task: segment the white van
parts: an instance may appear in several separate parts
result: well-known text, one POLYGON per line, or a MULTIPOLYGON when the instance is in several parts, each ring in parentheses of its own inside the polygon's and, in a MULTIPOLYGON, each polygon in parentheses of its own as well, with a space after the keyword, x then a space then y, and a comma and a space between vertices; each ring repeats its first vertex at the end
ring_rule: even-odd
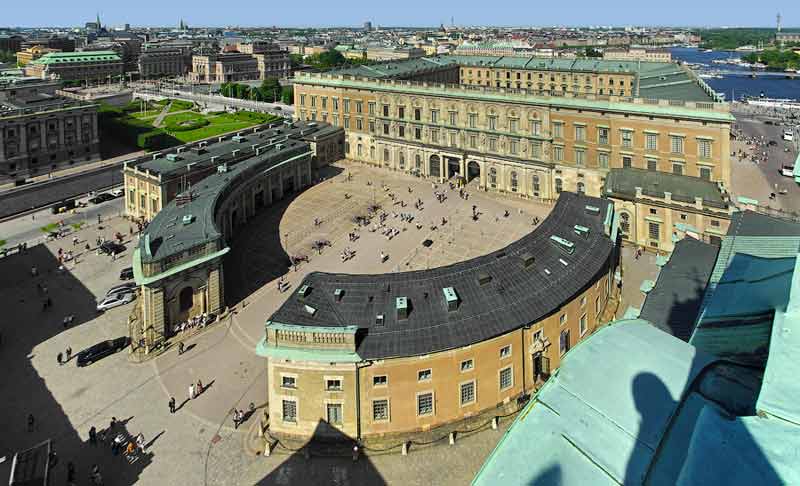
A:
POLYGON ((790 130, 785 130, 783 134, 783 140, 788 141, 793 141, 793 132, 790 130))

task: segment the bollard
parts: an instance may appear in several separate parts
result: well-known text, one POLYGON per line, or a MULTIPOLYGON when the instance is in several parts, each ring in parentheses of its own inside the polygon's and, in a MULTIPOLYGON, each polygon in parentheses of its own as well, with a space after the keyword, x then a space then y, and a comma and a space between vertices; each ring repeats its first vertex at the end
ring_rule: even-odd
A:
POLYGON ((497 430, 498 426, 498 419, 497 417, 493 417, 491 424, 493 430, 497 430))
POLYGON ((408 454, 409 446, 409 442, 403 442, 401 452, 402 456, 407 456, 408 454))
POLYGON ((449 443, 450 445, 454 445, 455 443, 455 432, 450 432, 449 437, 449 443))
POLYGON ((353 462, 355 462, 358 460, 359 456, 359 449, 358 445, 354 445, 353 447, 352 458, 353 462))

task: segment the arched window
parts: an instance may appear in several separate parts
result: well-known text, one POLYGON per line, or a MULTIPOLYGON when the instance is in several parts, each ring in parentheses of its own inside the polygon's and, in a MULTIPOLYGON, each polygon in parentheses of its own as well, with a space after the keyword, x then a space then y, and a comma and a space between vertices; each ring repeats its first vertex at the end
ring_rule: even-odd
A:
POLYGON ((362 156, 363 148, 364 147, 360 144, 358 144, 357 147, 357 156, 360 157, 362 156))
POLYGON ((513 192, 517 192, 518 188, 518 182, 517 173, 513 170, 510 175, 511 191, 513 192))
POLYGON ((417 170, 421 170, 422 163, 421 160, 421 156, 418 154, 416 154, 415 157, 415 167, 417 170))
POLYGON ((540 191, 540 176, 538 175, 533 175, 532 180, 532 188, 534 192, 534 196, 538 196, 540 191))
POLYGON ((629 214, 625 212, 620 212, 620 230, 623 236, 627 238, 630 233, 630 218, 629 214))
POLYGON ((577 192, 580 194, 585 194, 585 184, 582 182, 578 182, 577 185, 577 192))
POLYGON ((492 186, 496 185, 497 181, 497 172, 495 168, 491 168, 489 172, 489 181, 492 186))
POLYGON ((404 169, 405 167, 405 159, 403 151, 399 152, 399 167, 400 169, 404 169))
POLYGON ((556 178, 555 181, 555 189, 556 193, 561 193, 563 189, 563 183, 562 179, 558 178, 556 178))
POLYGON ((179 309, 181 312, 189 310, 193 307, 193 287, 186 287, 182 289, 179 295, 179 309))
POLYGON ((390 161, 390 154, 388 149, 384 149, 383 154, 383 158, 384 162, 388 165, 390 161))

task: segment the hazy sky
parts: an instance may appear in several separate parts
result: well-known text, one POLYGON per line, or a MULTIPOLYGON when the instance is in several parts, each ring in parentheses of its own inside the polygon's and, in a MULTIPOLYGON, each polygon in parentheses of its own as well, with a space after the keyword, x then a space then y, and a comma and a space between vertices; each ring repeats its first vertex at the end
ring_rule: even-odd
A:
POLYGON ((39 0, 33 9, 29 3, 19 0, 2 0, 0 11, 0 26, 77 26, 94 19, 98 11, 103 23, 114 26, 124 24, 147 26, 177 25, 181 17, 191 26, 356 26, 370 19, 374 25, 399 26, 429 26, 449 23, 453 17, 456 25, 616 25, 775 26, 775 14, 781 11, 784 26, 800 26, 800 0, 777 0, 755 1, 733 0, 660 0, 654 1, 633 0, 551 2, 531 0, 482 1, 466 0, 305 0, 297 1, 275 0, 238 0, 234 2, 199 0, 136 0, 132 2, 117 0, 39 0))

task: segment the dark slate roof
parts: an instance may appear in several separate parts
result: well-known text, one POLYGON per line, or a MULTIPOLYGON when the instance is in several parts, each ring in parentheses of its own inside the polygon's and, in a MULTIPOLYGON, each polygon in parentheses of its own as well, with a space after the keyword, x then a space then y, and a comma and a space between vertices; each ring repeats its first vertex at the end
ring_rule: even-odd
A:
POLYGON ((534 231, 503 249, 471 260, 429 270, 375 275, 336 274, 315 272, 307 275, 299 288, 306 285, 312 290, 303 298, 296 292, 270 317, 270 321, 286 324, 313 326, 358 326, 360 330, 356 352, 364 359, 422 355, 477 343, 535 322, 553 313, 593 281, 598 272, 606 272, 613 245, 605 230, 612 203, 607 200, 563 192, 549 216, 534 231), (407 319, 398 320, 396 306, 397 297, 408 297, 410 311, 407 319), (442 289, 453 287, 458 297, 458 308, 450 312, 442 289), (575 244, 571 255, 562 250, 552 241, 551 236, 561 237, 575 244), (576 234, 576 224, 590 229, 586 237, 576 234), (532 256, 535 260, 526 269, 522 256, 532 256), (482 276, 491 276, 491 282, 482 285, 478 282, 482 276), (334 295, 336 288, 345 291, 340 302, 334 295), (383 325, 376 324, 376 315, 384 315, 383 325), (599 214, 587 210, 587 205, 599 208, 599 214), (305 306, 315 309, 313 316, 305 306))
POLYGON ((728 236, 764 236, 787 237, 796 237, 800 236, 800 222, 792 221, 788 219, 774 217, 747 210, 733 213, 728 231, 728 236))
POLYGON ((635 168, 616 168, 610 170, 606 178, 604 189, 605 194, 623 199, 633 199, 636 194, 636 187, 641 187, 644 195, 652 197, 664 198, 664 192, 670 192, 673 200, 690 203, 694 203, 696 197, 703 197, 704 204, 722 209, 728 208, 729 202, 728 196, 722 192, 717 183, 695 177, 635 168))
POLYGON ((686 238, 677 242, 667 264, 661 269, 655 287, 648 293, 639 317, 648 321, 660 329, 684 341, 688 342, 701 306, 706 287, 715 264, 719 247, 691 238, 686 238))

